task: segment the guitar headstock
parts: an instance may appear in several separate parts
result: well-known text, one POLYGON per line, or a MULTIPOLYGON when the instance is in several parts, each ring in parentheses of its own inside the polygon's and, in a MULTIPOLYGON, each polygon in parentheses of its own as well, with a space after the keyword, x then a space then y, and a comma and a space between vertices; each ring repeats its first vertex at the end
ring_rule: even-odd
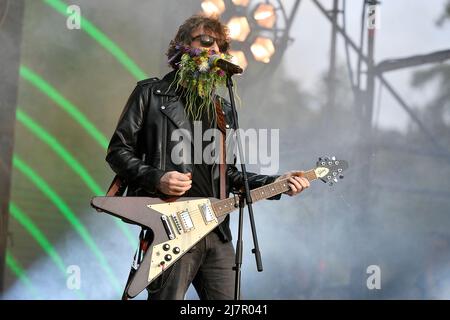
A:
POLYGON ((339 181, 338 179, 343 179, 344 175, 343 176, 343 171, 347 169, 348 165, 347 161, 343 160, 338 160, 334 157, 329 158, 325 157, 323 158, 319 158, 319 160, 316 164, 316 168, 314 171, 318 179, 322 180, 324 183, 328 183, 331 186, 339 181))

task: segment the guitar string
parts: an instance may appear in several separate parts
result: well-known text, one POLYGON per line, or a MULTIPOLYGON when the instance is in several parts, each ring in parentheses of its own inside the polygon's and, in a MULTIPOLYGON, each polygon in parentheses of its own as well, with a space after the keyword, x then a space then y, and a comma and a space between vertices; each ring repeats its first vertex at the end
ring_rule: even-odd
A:
MULTIPOLYGON (((188 213, 190 217, 195 217, 198 215, 203 215, 203 214, 200 209, 195 209, 193 210, 189 210, 188 213)), ((262 199, 254 199, 257 201, 271 197, 279 194, 284 192, 286 191, 282 191, 277 193, 276 194, 261 198, 262 199)), ((218 218, 223 215, 219 215, 213 210, 213 211, 215 218, 218 218)), ((277 183, 286 182, 290 179, 289 178, 278 181, 277 183)), ((232 210, 229 212, 227 214, 232 212, 238 208, 235 206, 233 206, 233 210, 232 210)), ((252 190, 250 191, 253 192, 254 192, 260 188, 257 188, 252 190)), ((233 198, 228 198, 226 199, 222 199, 224 200, 235 199, 233 198)), ((312 179, 308 179, 311 181, 315 180, 315 178, 310 178, 312 179)), ((215 203, 211 203, 211 208, 214 204, 215 203)), ((259 187, 262 188, 268 187, 266 186, 262 186, 264 187, 259 187)), ((280 191, 276 189, 277 188, 276 186, 275 190, 280 191)), ((178 219, 181 219, 179 216, 178 219)), ((285 187, 285 185, 282 186, 285 187)), ((274 190, 273 188, 272 191, 274 190)))
MULTIPOLYGON (((274 187, 276 188, 272 188, 272 191, 276 190, 278 193, 265 197, 264 197, 260 199, 256 199, 256 196, 255 199, 257 201, 269 198, 285 192, 289 190, 279 192, 278 191, 280 190, 276 189, 280 187, 274 187)), ((196 209, 188 212, 193 216, 196 215, 196 212, 200 212, 200 209, 196 209)), ((281 184, 282 182, 286 182, 290 179, 289 178, 285 178, 287 179, 283 179, 276 182, 279 184, 281 184)), ((266 186, 261 187, 251 190, 251 192, 255 192, 256 190, 256 193, 259 188, 267 188, 268 185, 266 186)), ((235 199, 230 197, 231 198, 223 199, 224 200, 235 199)), ((311 181, 315 180, 314 178, 310 178, 312 179, 308 179, 311 181)), ((235 209, 234 209, 230 212, 234 211, 237 207, 234 206, 235 209)), ((216 216, 217 218, 217 215, 214 211, 214 213, 216 216)), ((211 203, 211 207, 213 204, 215 203, 211 203)), ((285 185, 282 186, 285 187, 285 185)))
MULTIPOLYGON (((195 217, 199 215, 203 215, 203 214, 200 209, 195 209, 193 210, 188 210, 189 216, 191 217, 195 217)), ((281 192, 264 198, 258 199, 254 199, 257 201, 271 197, 279 194, 285 192, 283 191, 281 192)), ((213 211, 215 218, 218 218, 222 215, 218 216, 215 211, 214 213, 214 208, 213 211)), ((233 206, 233 210, 227 213, 230 213, 235 210, 239 207, 233 206)), ((231 197, 229 198, 223 200, 235 199, 231 197)), ((215 203, 211 203, 211 208, 214 204, 215 203)), ((178 219, 181 219, 179 216, 178 217, 178 219)), ((289 179, 285 179, 286 181, 289 179)), ((253 191, 257 189, 252 190, 253 191)), ((283 180, 279 181, 280 182, 283 180)), ((172 215, 171 213, 170 216, 172 215)), ((193 201, 195 201, 194 199, 193 201)), ((228 208, 227 209, 228 211, 228 208)))
MULTIPOLYGON (((192 225, 194 225, 193 221, 192 221, 195 216, 196 218, 199 214, 203 219, 204 213, 201 212, 201 209, 194 209, 192 210, 188 210, 188 215, 191 219, 192 225)), ((269 198, 277 195, 286 191, 283 191, 279 192, 278 187, 274 187, 276 188, 272 188, 272 191, 276 190, 278 192, 272 195, 262 197, 264 198, 257 199, 255 194, 255 201, 259 201, 260 200, 269 198)), ((210 207, 211 207, 214 214, 214 216, 217 220, 220 216, 225 215, 224 213, 220 215, 215 212, 213 207, 214 203, 210 203, 210 207)), ((233 207, 233 210, 230 211, 226 213, 227 214, 231 213, 232 212, 237 209, 236 202, 235 200, 233 207)), ((281 186, 281 182, 286 182, 290 179, 289 178, 278 181, 279 182, 281 186)), ((222 201, 230 200, 231 199, 236 199, 232 197, 229 198, 221 200, 222 201)), ((254 192, 260 188, 256 188, 250 191, 254 192)), ((318 179, 316 178, 311 178, 313 179, 307 179, 311 181, 318 179)), ((182 220, 178 214, 177 219, 182 220)), ((183 230, 183 233, 187 233, 186 232, 182 226, 183 230)), ((264 187, 259 187, 262 188, 267 188, 267 186, 262 186, 264 187)), ((178 231, 178 229, 175 223, 175 227, 178 231)), ((260 193, 261 196, 265 193, 260 193)), ((283 185, 284 188, 287 185, 283 185)), ((226 205, 222 207, 226 208, 226 205)), ((270 194, 270 189, 268 193, 270 194)), ((229 210, 228 207, 227 210, 229 210)), ((172 216, 172 214, 169 215, 172 216)), ((220 210, 222 209, 217 209, 220 210)))
MULTIPOLYGON (((194 209, 192 210, 188 210, 188 214, 191 219, 192 225, 193 223, 193 218, 199 216, 197 215, 201 215, 203 218, 204 213, 201 212, 201 209, 194 209)), ((260 200, 269 198, 285 192, 285 191, 278 192, 278 187, 274 187, 276 189, 272 188, 272 191, 276 190, 278 193, 258 199, 257 199, 255 195, 255 201, 259 201, 260 200)), ((214 217, 217 219, 224 214, 219 215, 215 212, 213 207, 214 203, 210 203, 210 207, 211 207, 214 214, 214 217)), ((234 202, 233 208, 234 209, 229 212, 225 213, 228 214, 232 212, 237 209, 236 202, 234 202)), ((289 178, 278 181, 278 183, 285 182, 286 182, 290 179, 289 178)), ((220 200, 223 201, 229 200, 232 199, 236 199, 231 197, 226 199, 220 200)), ((314 177, 311 177, 313 178, 307 180, 312 181, 318 179, 314 177)), ((250 191, 254 192, 260 188, 256 188, 250 191)), ((181 220, 183 219, 178 215, 177 219, 181 220)), ((259 187, 262 188, 267 188, 267 186, 262 186, 264 187, 259 187)), ((261 196, 265 193, 260 193, 261 196)), ((284 188, 287 185, 283 185, 284 188)), ((172 214, 168 215, 172 217, 172 214)), ((177 230, 179 229, 175 226, 177 230)), ((270 191, 269 189, 269 193, 270 195, 270 191)), ((226 208, 226 206, 223 207, 226 208)), ((220 210, 222 209, 217 209, 220 210)), ((184 233, 186 232, 185 230, 184 233)))

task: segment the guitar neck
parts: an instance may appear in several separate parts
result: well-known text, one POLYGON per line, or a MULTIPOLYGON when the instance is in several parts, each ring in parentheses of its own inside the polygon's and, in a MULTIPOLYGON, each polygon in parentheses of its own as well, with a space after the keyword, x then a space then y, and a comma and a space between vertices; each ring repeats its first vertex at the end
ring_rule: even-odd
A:
MULTIPOLYGON (((269 198, 285 192, 289 190, 290 188, 288 184, 288 177, 287 179, 283 179, 252 190, 250 191, 251 197, 253 203, 257 201, 269 198)), ((212 204, 213 209, 217 217, 223 216, 237 209, 239 204, 239 199, 234 197, 229 198, 217 201, 212 204)), ((305 172, 305 176, 310 182, 317 179, 317 177, 314 170, 310 170, 305 172)))

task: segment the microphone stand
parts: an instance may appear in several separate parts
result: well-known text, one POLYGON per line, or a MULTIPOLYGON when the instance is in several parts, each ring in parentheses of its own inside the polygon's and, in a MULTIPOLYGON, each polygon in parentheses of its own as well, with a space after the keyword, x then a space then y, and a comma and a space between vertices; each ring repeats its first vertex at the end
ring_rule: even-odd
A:
POLYGON ((236 271, 235 284, 235 300, 240 300, 241 269, 242 261, 242 254, 243 242, 242 238, 243 224, 243 208, 247 202, 254 246, 251 252, 255 254, 258 273, 259 272, 263 271, 261 256, 258 243, 255 223, 254 219, 251 195, 249 186, 247 173, 245 163, 244 163, 242 147, 239 132, 239 128, 234 96, 233 89, 233 84, 231 78, 232 74, 227 72, 227 80, 226 84, 229 92, 230 101, 232 109, 234 124, 235 124, 234 129, 236 133, 236 137, 241 164, 241 169, 243 177, 245 190, 243 194, 239 192, 239 214, 238 237, 236 249, 236 256, 235 267, 232 269, 236 271))

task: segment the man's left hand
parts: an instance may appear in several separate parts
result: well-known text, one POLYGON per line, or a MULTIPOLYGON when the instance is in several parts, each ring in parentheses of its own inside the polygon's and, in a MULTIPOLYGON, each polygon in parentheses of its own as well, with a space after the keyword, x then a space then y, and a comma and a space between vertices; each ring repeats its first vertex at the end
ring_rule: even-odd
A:
POLYGON ((289 178, 288 183, 290 190, 284 193, 290 196, 293 196, 298 194, 310 186, 310 184, 309 180, 304 177, 304 172, 302 171, 290 171, 277 178, 275 181, 278 181, 284 179, 289 178))

